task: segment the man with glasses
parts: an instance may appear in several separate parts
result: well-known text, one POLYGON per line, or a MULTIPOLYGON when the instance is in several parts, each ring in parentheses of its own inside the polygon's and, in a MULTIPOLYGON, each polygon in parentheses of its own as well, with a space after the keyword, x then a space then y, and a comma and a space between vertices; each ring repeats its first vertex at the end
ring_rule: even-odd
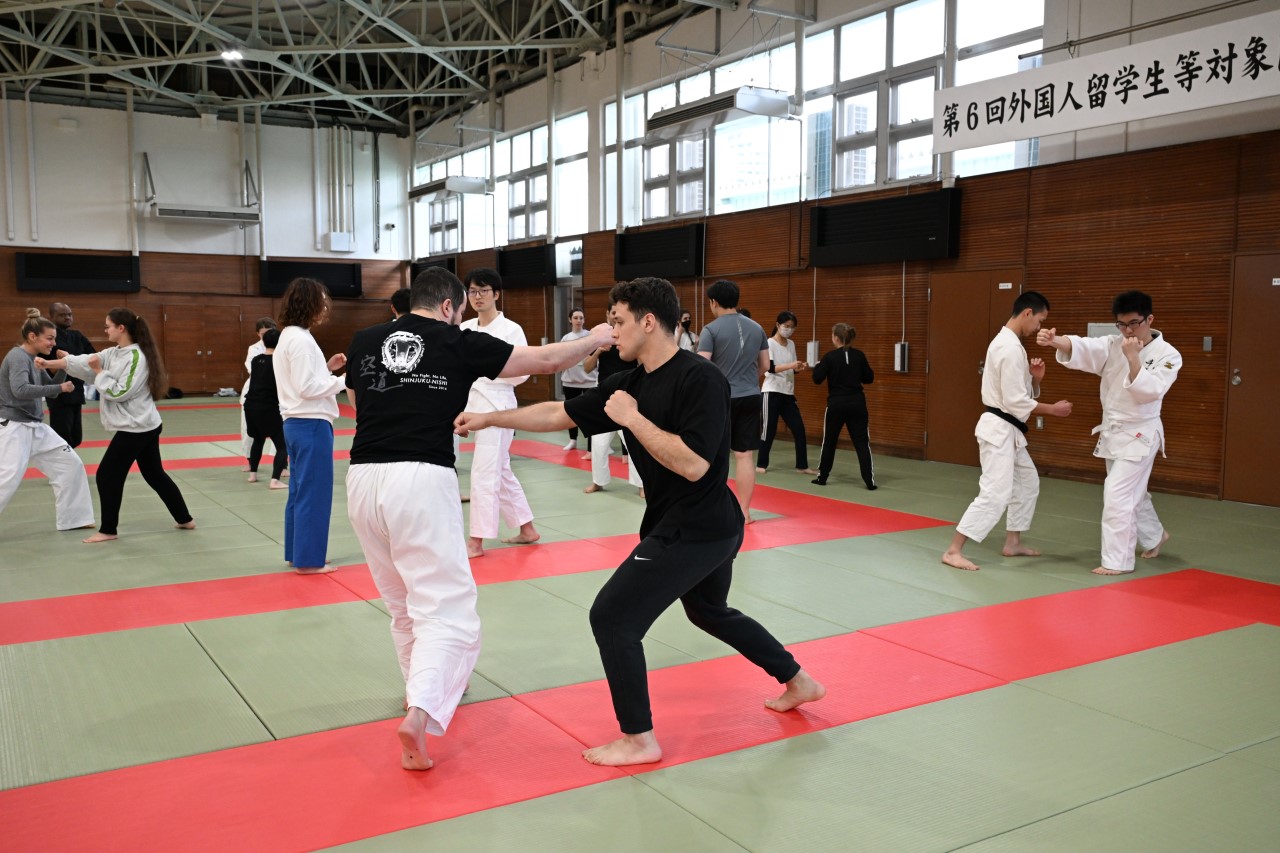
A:
POLYGON ((1033 415, 1069 416, 1073 404, 1065 400, 1050 404, 1036 402, 1046 367, 1041 359, 1029 360, 1021 338, 1037 333, 1049 312, 1049 301, 1039 292, 1027 291, 1016 297, 1010 318, 988 346, 982 374, 981 396, 985 409, 975 428, 982 472, 979 483, 980 492, 963 515, 950 544, 942 556, 943 564, 966 571, 976 571, 980 568, 961 553, 968 540, 982 541, 1007 511, 1006 538, 1002 553, 1005 557, 1040 556, 1040 552, 1023 544, 1021 534, 1030 528, 1039 492, 1039 476, 1027 450, 1027 420, 1033 415))
MULTIPOLYGON (((470 533, 467 549, 469 558, 484 556, 484 540, 498 538, 500 518, 510 527, 519 528, 517 535, 503 540, 506 544, 531 544, 541 538, 533 524, 533 514, 521 486, 510 466, 510 447, 515 430, 494 427, 477 431, 471 466, 470 504, 470 533)), ((468 301, 477 316, 464 322, 461 329, 484 332, 519 348, 527 345, 525 333, 518 324, 506 318, 497 307, 502 288, 501 276, 492 269, 481 268, 471 271, 465 279, 468 301)), ((465 410, 473 412, 494 412, 517 408, 514 388, 528 379, 526 375, 495 379, 478 378, 472 386, 465 410)))
POLYGON ((1099 438, 1093 454, 1105 460, 1107 471, 1104 487, 1101 564, 1092 572, 1099 575, 1116 575, 1134 572, 1136 546, 1141 546, 1143 559, 1156 558, 1170 537, 1155 512, 1147 487, 1157 450, 1164 456, 1164 433, 1160 415, 1163 398, 1173 384, 1182 365, 1182 357, 1152 325, 1152 297, 1137 290, 1121 293, 1111 304, 1119 334, 1102 337, 1058 336, 1055 329, 1040 330, 1037 343, 1057 349, 1056 360, 1069 368, 1099 374, 1103 423, 1092 430, 1099 438))

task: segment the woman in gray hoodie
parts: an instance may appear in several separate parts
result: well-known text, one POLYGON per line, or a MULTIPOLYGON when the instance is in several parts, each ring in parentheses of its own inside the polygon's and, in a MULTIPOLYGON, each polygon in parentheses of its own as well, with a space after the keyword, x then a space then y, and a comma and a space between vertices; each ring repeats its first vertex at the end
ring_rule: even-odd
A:
POLYGON ((48 424, 43 423, 44 400, 71 390, 73 383, 55 378, 35 366, 35 358, 56 348, 56 325, 33 308, 27 310, 27 318, 21 329, 22 344, 11 349, 0 366, 0 512, 4 509, 20 485, 28 467, 33 466, 48 476, 55 497, 57 529, 64 530, 93 526, 93 508, 84 466, 78 455, 48 424))
POLYGON ((146 320, 129 309, 117 307, 107 313, 104 332, 114 346, 97 353, 49 361, 37 360, 37 365, 53 369, 65 368, 70 374, 93 384, 99 391, 101 419, 104 429, 115 432, 97 470, 96 480, 101 506, 102 521, 97 533, 83 541, 93 543, 118 539, 117 528, 125 481, 131 466, 136 462, 146 482, 162 500, 180 529, 195 529, 195 523, 178 487, 164 470, 160 455, 161 418, 154 401, 165 394, 166 376, 159 352, 146 320))

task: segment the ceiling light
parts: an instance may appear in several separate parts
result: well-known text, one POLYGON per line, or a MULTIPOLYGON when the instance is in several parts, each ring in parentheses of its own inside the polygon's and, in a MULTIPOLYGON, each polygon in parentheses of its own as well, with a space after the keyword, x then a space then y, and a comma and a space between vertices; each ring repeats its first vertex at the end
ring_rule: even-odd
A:
POLYGON ((243 54, 238 50, 234 48, 229 48, 221 51, 221 58, 227 62, 243 60, 243 54))

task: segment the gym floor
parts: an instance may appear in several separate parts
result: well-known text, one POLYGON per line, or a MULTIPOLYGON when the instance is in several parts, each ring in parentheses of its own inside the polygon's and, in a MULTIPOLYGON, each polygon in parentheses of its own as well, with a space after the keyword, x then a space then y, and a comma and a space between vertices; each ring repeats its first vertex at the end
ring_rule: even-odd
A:
MULTIPOLYGON (((354 421, 339 419, 329 575, 298 577, 282 561, 284 492, 244 481, 235 402, 212 398, 164 402, 163 456, 199 524, 180 532, 136 472, 127 483, 118 542, 82 545, 83 531, 55 532, 52 493, 43 477, 28 477, 0 519, 0 815, 5 850, 293 850, 331 848, 596 851, 1275 850, 1280 830, 1280 509, 1157 494, 1154 502, 1173 539, 1132 576, 1096 577, 1101 487, 1045 478, 1029 541, 1044 558, 1002 558, 1000 532, 966 550, 981 572, 949 570, 938 559, 978 484, 976 469, 878 456, 876 493, 862 488, 851 451, 842 451, 828 487, 790 470, 791 446, 774 446, 775 468, 759 479, 756 517, 737 562, 732 603, 765 624, 831 692, 823 701, 782 716, 761 706, 778 685, 686 622, 678 606, 662 616, 645 641, 662 763, 639 768, 594 768, 579 751, 617 735, 586 613, 596 591, 634 543, 643 503, 622 475, 603 493, 584 495, 589 462, 562 448, 566 435, 517 435, 512 462, 538 518, 539 545, 493 547, 472 565, 479 584, 485 649, 449 735, 428 742, 437 767, 423 774, 400 770, 396 737, 403 687, 383 611, 346 518, 344 478, 354 421)), ((81 455, 91 471, 107 444, 95 414, 87 411, 81 455)))

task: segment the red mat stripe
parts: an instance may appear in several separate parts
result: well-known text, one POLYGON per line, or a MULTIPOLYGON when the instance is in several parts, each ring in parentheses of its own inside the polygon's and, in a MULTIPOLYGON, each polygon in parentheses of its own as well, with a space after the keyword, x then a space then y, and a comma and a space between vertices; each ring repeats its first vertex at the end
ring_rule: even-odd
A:
MULTIPOLYGON (((395 719, 0 792, 0 812, 11 816, 5 838, 14 849, 83 850, 86 837, 103 850, 162 849, 295 850, 331 846, 620 777, 619 771, 592 767, 577 757, 581 745, 610 739, 616 735, 604 682, 591 682, 461 707, 448 738, 431 740, 438 767, 426 775, 401 772, 396 768, 395 719)), ((828 698, 795 714, 775 715, 758 704, 777 688, 738 656, 656 670, 649 676, 665 754, 662 764, 626 770, 636 774, 821 730, 1004 684, 1006 680, 908 648, 902 642, 944 623, 953 632, 958 618, 979 635, 1008 622, 1006 604, 904 623, 895 640, 881 639, 866 631, 795 645, 797 656, 830 687, 828 698), (1007 616, 992 620, 990 610, 1007 616)), ((1103 608, 1120 607, 1141 627, 1102 652, 1111 657, 1133 651, 1136 634, 1143 634, 1148 648, 1225 629, 1185 604, 1174 615, 1152 596, 1102 588, 1046 596, 1061 602, 1052 612, 1075 624, 1093 624, 1089 617, 1101 601, 1088 593, 1115 591, 1103 608), (1181 626, 1172 632, 1164 626, 1172 614, 1181 626)), ((1230 590, 1235 579, 1192 578, 1199 589, 1230 590)), ((1020 677, 1055 671, 1060 661, 1046 659, 1044 667, 1020 677)), ((1031 645, 1023 635, 1005 635, 1005 645, 1031 645)))

